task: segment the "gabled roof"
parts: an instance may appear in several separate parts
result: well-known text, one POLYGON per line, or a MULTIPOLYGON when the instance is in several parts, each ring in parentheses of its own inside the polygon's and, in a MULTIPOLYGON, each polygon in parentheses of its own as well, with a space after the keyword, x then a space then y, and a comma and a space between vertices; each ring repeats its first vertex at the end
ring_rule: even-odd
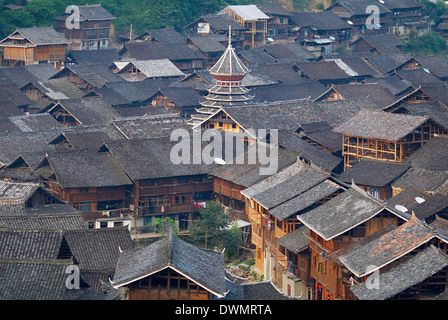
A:
POLYGON ((432 229, 419 220, 414 215, 411 219, 393 230, 364 245, 356 250, 339 257, 342 264, 358 277, 362 277, 369 274, 402 257, 421 245, 427 242, 436 236, 432 229), (368 268, 368 266, 375 266, 375 268, 368 268))
MULTIPOLYGON (((71 72, 81 78, 94 87, 99 88, 104 86, 110 82, 116 82, 123 81, 122 78, 117 75, 104 64, 100 63, 85 63, 81 64, 76 64, 68 66, 50 78, 51 79, 57 79, 71 72)), ((94 50, 97 51, 102 51, 100 50, 94 50)))
POLYGON ((377 289, 367 288, 366 282, 352 286, 350 289, 359 300, 386 300, 398 294, 411 287, 420 283, 444 268, 448 265, 448 257, 442 250, 437 248, 432 244, 414 256, 383 273, 380 274, 381 280, 381 286, 377 289))
POLYGON ((19 28, 9 36, 1 41, 0 42, 0 46, 4 45, 8 45, 7 43, 7 39, 12 36, 16 37, 21 36, 31 42, 31 46, 44 45, 68 45, 69 41, 65 38, 63 34, 59 33, 52 27, 32 27, 28 28, 19 28))
MULTIPOLYGON (((65 78, 58 78, 56 79, 51 79, 34 82, 29 84, 29 86, 34 86, 45 95, 50 99, 55 100, 74 99, 81 98, 86 94, 77 87, 77 86, 65 78)), ((27 86, 21 89, 23 91, 27 86)))
POLYGON ((348 11, 354 15, 368 15, 371 13, 367 12, 366 11, 367 6, 374 4, 378 7, 380 14, 392 13, 391 12, 391 11, 385 7, 385 6, 378 2, 374 2, 370 0, 337 0, 333 5, 326 9, 327 10, 331 10, 332 6, 339 5, 343 7, 348 10, 348 11))
POLYGON ((157 29, 153 29, 147 30, 142 34, 138 36, 135 40, 143 39, 145 35, 150 35, 152 39, 150 40, 154 41, 166 43, 185 43, 185 36, 176 31, 172 26, 171 28, 157 29))
POLYGON ((296 216, 301 222, 324 239, 328 241, 365 222, 372 218, 383 210, 388 210, 382 201, 372 197, 358 187, 353 185, 352 187, 316 208, 312 210, 296 216))
POLYGON ((137 60, 166 59, 173 61, 192 60, 204 60, 205 58, 203 54, 198 51, 194 50, 189 47, 187 43, 161 43, 153 42, 149 43, 145 42, 137 42, 133 43, 125 43, 123 48, 120 52, 120 55, 123 55, 128 50, 130 57, 131 57, 137 60))
POLYGON ((376 139, 390 141, 398 141, 415 130, 430 118, 427 116, 416 116, 401 114, 395 114, 387 112, 369 110, 364 109, 347 121, 334 129, 335 132, 337 132, 348 135, 372 139, 376 139))
POLYGON ((324 181, 328 176, 328 175, 316 168, 309 167, 304 163, 300 161, 295 162, 295 163, 271 176, 248 188, 241 191, 241 194, 247 198, 255 201, 268 210, 269 210, 303 193, 324 181))
POLYGON ((265 19, 269 19, 269 16, 268 16, 255 5, 230 5, 223 9, 219 14, 227 14, 224 12, 227 8, 233 11, 244 20, 253 21, 255 21, 265 19))
POLYGON ((408 164, 389 162, 377 160, 372 160, 362 159, 353 165, 353 166, 341 173, 338 177, 341 180, 346 183, 351 183, 353 182, 358 185, 378 187, 384 187, 390 184, 397 179, 409 169, 410 165, 408 164))
POLYGON ((63 237, 62 230, 35 230, 27 229, 23 230, 17 229, 0 229, 0 258, 29 259, 57 259, 61 248, 62 239, 63 237))
POLYGON ((16 216, 18 215, 12 215, 4 216, 0 214, 0 228, 19 229, 23 230, 27 229, 36 230, 42 229, 51 230, 64 230, 83 229, 87 229, 88 225, 80 213, 68 213, 60 214, 56 213, 48 214, 31 214, 16 216))
POLYGON ((42 80, 48 80, 51 76, 55 75, 58 71, 52 64, 44 63, 46 64, 41 64, 24 66, 20 66, 12 68, 0 68, 0 78, 5 78, 12 82, 19 88, 21 88, 27 84, 31 82, 36 82, 42 80))
MULTIPOLYGON (((56 175, 57 183, 63 188, 98 187, 108 187, 128 185, 133 183, 126 174, 112 158, 110 154, 106 153, 99 153, 87 151, 67 151, 58 153, 49 153, 46 158, 51 166, 51 170, 56 175)), ((37 170, 36 174, 44 173, 42 168, 37 170)))
POLYGON ((246 28, 233 19, 227 15, 219 14, 211 14, 202 16, 191 23, 185 26, 184 28, 189 28, 196 24, 200 21, 204 21, 209 24, 211 28, 219 32, 228 31, 230 26, 233 31, 242 31, 246 30, 246 28))
POLYGON ((258 9, 259 9, 267 15, 270 16, 287 16, 287 17, 291 16, 291 13, 287 10, 285 8, 281 3, 259 3, 257 4, 256 5, 258 9))
POLYGON ((170 268, 181 274, 213 294, 219 297, 224 297, 226 291, 224 261, 224 254, 198 248, 178 238, 172 234, 152 244, 145 247, 133 250, 125 251, 119 255, 112 284, 114 288, 122 287, 142 278, 149 276, 167 268, 170 268))
MULTIPOLYGON (((108 11, 101 6, 101 4, 95 4, 93 5, 78 5, 77 7, 79 10, 81 21, 90 21, 111 20, 116 19, 116 17, 114 16, 108 11)), ((69 15, 67 13, 63 13, 54 19, 59 20, 66 20, 65 16, 69 15)))
POLYGON ((305 13, 293 12, 290 18, 292 22, 296 25, 300 27, 310 27, 316 30, 350 30, 351 26, 339 17, 338 15, 331 11, 323 11, 319 12, 305 13))
POLYGON ((120 51, 116 48, 109 48, 111 49, 91 50, 71 50, 66 57, 70 58, 72 63, 79 64, 90 64, 99 63, 107 66, 108 67, 115 61, 119 61, 120 57, 118 53, 120 51))
POLYGON ((116 74, 122 74, 126 75, 126 68, 130 65, 134 66, 143 74, 148 78, 171 77, 177 77, 182 76, 185 74, 177 68, 169 59, 153 59, 149 60, 135 60, 128 62, 129 63, 116 74))
POLYGON ((128 227, 95 229, 73 230, 64 230, 64 236, 70 249, 79 265, 81 271, 114 271, 119 258, 120 252, 134 249, 135 245, 131 238, 128 227))
POLYGON ((62 260, 60 259, 56 260, 40 259, 42 260, 26 259, 0 259, 0 300, 66 300, 68 291, 66 286, 66 282, 68 275, 66 271, 68 267, 73 265, 72 259, 62 260))

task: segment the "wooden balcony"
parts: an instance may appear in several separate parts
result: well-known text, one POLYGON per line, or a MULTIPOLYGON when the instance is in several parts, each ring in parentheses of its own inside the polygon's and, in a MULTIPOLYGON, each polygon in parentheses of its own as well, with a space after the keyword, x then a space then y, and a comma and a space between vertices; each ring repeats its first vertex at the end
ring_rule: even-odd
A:
POLYGON ((194 212, 200 210, 192 203, 188 203, 190 204, 167 205, 163 206, 145 207, 139 207, 139 216, 142 215, 157 215, 166 214, 185 213, 194 212))
POLYGON ((207 182, 205 183, 193 183, 173 185, 153 186, 143 186, 139 187, 139 192, 140 196, 159 195, 172 194, 191 193, 209 191, 213 191, 213 186, 212 182, 207 182))
POLYGON ((77 193, 71 193, 70 192, 68 201, 71 202, 77 202, 98 201, 121 200, 124 200, 126 196, 125 191, 121 190, 117 190, 105 191, 100 190, 96 192, 82 193, 75 192, 77 193))

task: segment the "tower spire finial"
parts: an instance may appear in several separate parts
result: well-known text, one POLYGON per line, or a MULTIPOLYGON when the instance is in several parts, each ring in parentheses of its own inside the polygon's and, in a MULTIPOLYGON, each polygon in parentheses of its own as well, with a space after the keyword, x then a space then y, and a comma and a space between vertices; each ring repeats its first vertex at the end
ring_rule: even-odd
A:
POLYGON ((229 25, 229 33, 228 37, 229 39, 228 40, 228 44, 230 48, 231 44, 231 25, 229 25))

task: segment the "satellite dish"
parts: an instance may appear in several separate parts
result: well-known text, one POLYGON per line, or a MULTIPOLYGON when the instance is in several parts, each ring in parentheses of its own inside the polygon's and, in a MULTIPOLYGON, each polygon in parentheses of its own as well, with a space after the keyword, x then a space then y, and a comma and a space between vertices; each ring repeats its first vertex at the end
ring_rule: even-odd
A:
POLYGON ((396 205, 395 208, 396 209, 400 211, 405 213, 406 212, 409 210, 405 207, 401 205, 396 205))
POLYGON ((382 0, 380 0, 378 1, 382 4, 384 4, 386 3, 382 0))
POLYGON ((353 25, 353 22, 349 20, 347 22, 348 24, 353 25))
POLYGON ((420 204, 426 201, 424 200, 426 199, 424 199, 420 197, 416 197, 415 200, 420 204))
POLYGON ((221 165, 225 165, 227 163, 221 158, 214 158, 214 162, 217 164, 221 165))
POLYGON ((427 68, 423 68, 423 69, 426 73, 430 73, 430 72, 427 68))

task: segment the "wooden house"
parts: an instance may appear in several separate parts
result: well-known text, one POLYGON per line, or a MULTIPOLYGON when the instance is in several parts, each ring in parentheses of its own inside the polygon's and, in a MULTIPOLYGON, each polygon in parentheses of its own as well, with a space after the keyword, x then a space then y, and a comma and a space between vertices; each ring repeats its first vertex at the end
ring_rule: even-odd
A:
POLYGON ((267 21, 267 34, 266 32, 267 41, 270 42, 281 40, 289 40, 289 20, 292 14, 280 3, 260 3, 255 5, 259 9, 269 17, 267 21))
POLYGON ((154 59, 152 60, 134 60, 129 62, 124 66, 116 72, 116 74, 127 81, 141 81, 145 79, 152 78, 168 78, 173 79, 178 78, 184 76, 184 73, 180 70, 168 59, 154 59))
POLYGON ((76 6, 76 10, 72 8, 71 12, 65 12, 54 18, 56 21, 56 31, 64 34, 65 38, 71 41, 70 46, 72 50, 89 50, 108 49, 110 46, 110 37, 113 32, 112 20, 117 19, 99 4, 97 5, 82 5, 76 6), (71 20, 73 14, 78 21, 71 20), (80 25, 75 25, 76 22, 80 25))
POLYGON ((326 9, 326 11, 330 11, 336 14, 348 24, 352 27, 354 37, 364 34, 381 34, 388 33, 392 14, 392 11, 388 9, 385 5, 377 1, 367 0, 357 1, 359 0, 338 0, 326 9), (379 21, 371 21, 377 23, 371 27, 373 28, 367 28, 366 22, 372 13, 372 12, 366 10, 369 5, 375 5, 379 12, 379 21))
MULTIPOLYGON (((342 186, 330 180, 328 175, 317 168, 308 165, 299 160, 273 175, 241 191, 246 200, 248 213, 252 226, 252 243, 255 247, 255 267, 259 272, 272 279, 275 284, 284 291, 288 285, 292 285, 291 281, 284 278, 284 274, 287 270, 294 275, 302 280, 302 291, 306 292, 309 285, 309 252, 303 248, 294 253, 289 251, 278 243, 277 240, 304 226, 295 216, 312 209, 327 201, 344 190, 342 186)), ((300 234, 296 236, 301 238, 300 234)))
POLYGON ((447 38, 448 34, 448 14, 444 14, 440 16, 436 22, 435 29, 442 37, 447 38))
POLYGON ((171 234, 147 246, 134 250, 123 251, 119 256, 111 284, 115 288, 127 288, 125 300, 210 300, 216 298, 223 298, 227 291, 225 279, 224 258, 223 253, 200 249, 171 234))
POLYGON ((444 230, 447 225, 447 221, 440 218, 428 225, 419 220, 417 216, 413 215, 408 221, 394 228, 373 235, 368 239, 362 240, 358 243, 339 250, 328 256, 329 260, 333 259, 348 272, 345 272, 347 299, 372 300, 416 300, 431 299, 444 292, 447 280, 448 259, 447 252, 447 239, 444 230), (383 243, 389 244, 386 248, 383 243))
POLYGON ((345 191, 314 209, 296 216, 299 221, 309 228, 310 232, 308 236, 310 257, 311 299, 316 300, 340 300, 350 299, 351 295, 347 287, 347 279, 339 266, 327 257, 338 250, 342 250, 351 244, 356 245, 361 241, 391 224, 396 226, 402 224, 410 219, 410 215, 387 208, 383 202, 370 196, 366 192, 353 184, 349 189, 345 191))
POLYGON ((404 44, 398 37, 393 34, 386 33, 388 34, 364 34, 360 36, 350 44, 355 52, 369 52, 375 55, 380 55, 397 54, 401 53, 401 49, 403 48, 404 44))
POLYGON ((157 29, 153 29, 147 30, 133 39, 135 41, 157 42, 168 43, 184 43, 186 39, 185 40, 185 36, 184 36, 171 27, 172 28, 157 29))
POLYGON ((94 89, 103 87, 107 84, 111 82, 119 82, 124 80, 117 75, 105 65, 101 63, 90 63, 88 64, 75 64, 68 66, 51 77, 49 79, 66 79, 81 90, 85 94, 91 93, 94 89))
POLYGON ((200 103, 204 100, 202 96, 195 90, 190 88, 165 88, 159 90, 154 94, 144 101, 142 103, 156 107, 161 106, 165 108, 169 113, 178 114, 182 117, 187 118, 196 111, 196 108, 201 107, 200 103))
POLYGON ((10 67, 29 65, 44 63, 48 63, 52 65, 57 69, 61 69, 65 66, 66 54, 66 49, 69 41, 62 35, 56 31, 53 27, 32 27, 30 28, 20 28, 4 39, 0 41, 0 48, 4 49, 3 56, 3 64, 10 67))
POLYGON ((344 167, 345 171, 362 157, 369 159, 397 162, 401 162, 407 158, 416 150, 421 147, 435 135, 447 133, 447 129, 436 123, 427 116, 423 116, 398 114, 368 110, 362 110, 352 118, 333 130, 343 135, 343 149, 342 154, 344 158, 344 167))
POLYGON ((247 29, 229 16, 227 15, 218 14, 216 15, 206 15, 202 16, 184 27, 187 31, 186 31, 189 36, 206 35, 210 35, 214 36, 225 37, 225 41, 221 42, 224 46, 228 42, 228 38, 231 36, 232 46, 237 49, 243 49, 244 33, 247 29), (231 33, 229 36, 229 28, 231 33))
POLYGON ((267 23, 268 19, 269 21, 269 16, 264 13, 255 5, 230 5, 223 9, 219 14, 226 14, 236 21, 242 26, 246 28, 245 34, 245 38, 243 44, 243 49, 249 49, 259 45, 266 45, 267 23))
POLYGON ((71 82, 65 78, 58 78, 56 79, 51 79, 47 80, 39 81, 25 85, 21 90, 28 98, 34 101, 55 102, 61 100, 82 98, 85 94, 79 87, 71 82))
POLYGON ((291 33, 296 39, 299 42, 310 50, 314 47, 319 53, 330 53, 340 46, 347 47, 349 41, 352 37, 352 27, 332 11, 320 11, 322 12, 302 13, 293 13, 290 18, 292 28, 291 33))
POLYGON ((204 56, 199 50, 194 50, 186 43, 172 43, 150 42, 133 42, 131 43, 125 43, 119 53, 122 59, 148 60, 161 59, 168 59, 180 70, 185 73, 190 73, 197 69, 204 69, 204 56))
POLYGON ((110 154, 87 151, 76 151, 70 151, 49 153, 36 169, 35 172, 40 178, 46 189, 53 194, 66 201, 75 208, 83 213, 83 218, 93 225, 97 219, 102 218, 121 224, 125 222, 130 226, 130 219, 124 219, 128 208, 127 199, 127 191, 132 183, 129 178, 114 161, 110 154))
MULTIPOLYGON (((150 138, 115 141, 104 144, 101 151, 111 155, 116 163, 123 169, 132 181, 132 185, 129 191, 128 201, 135 215, 135 223, 134 227, 136 232, 150 232, 149 228, 154 219, 161 217, 170 217, 176 224, 181 231, 186 230, 190 223, 196 216, 200 208, 212 199, 213 184, 212 180, 208 178, 208 174, 215 165, 202 162, 200 164, 188 163, 173 164, 170 159, 171 150, 177 142, 170 141, 170 135, 161 135, 150 138), (148 168, 148 163, 152 164, 148 168)), ((157 127, 163 128, 163 123, 157 127)))
POLYGON ((430 20, 426 15, 426 11, 422 3, 412 0, 397 1, 395 0, 384 0, 384 6, 389 9, 392 13, 390 17, 390 28, 389 32, 394 34, 401 38, 408 39, 409 33, 412 31, 416 31, 420 35, 431 30, 430 20))
POLYGON ((205 56, 204 65, 204 69, 209 69, 215 65, 226 49, 225 45, 222 44, 222 40, 227 41, 228 38, 226 36, 212 35, 208 34, 204 35, 190 35, 187 40, 190 45, 201 52, 205 56))
POLYGON ((378 84, 371 84, 351 83, 353 84, 341 85, 333 85, 325 92, 313 101, 329 101, 349 99, 367 98, 368 97, 378 106, 378 110, 388 106, 398 100, 395 96, 378 84))

